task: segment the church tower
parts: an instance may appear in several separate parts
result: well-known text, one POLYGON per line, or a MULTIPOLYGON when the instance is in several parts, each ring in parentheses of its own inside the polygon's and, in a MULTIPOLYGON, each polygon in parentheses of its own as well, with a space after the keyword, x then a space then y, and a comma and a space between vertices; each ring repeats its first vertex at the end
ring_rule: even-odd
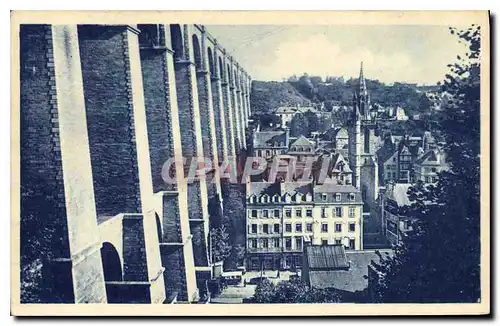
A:
POLYGON ((353 97, 353 103, 354 107, 357 107, 360 113, 362 120, 370 120, 370 97, 368 93, 366 85, 366 81, 364 77, 363 68, 363 63, 361 62, 360 72, 358 82, 358 87, 355 91, 353 97))
POLYGON ((354 92, 353 99, 353 109, 350 115, 348 123, 349 158, 349 163, 350 167, 353 172, 353 185, 358 189, 360 189, 361 160, 362 149, 361 134, 361 121, 363 118, 364 113, 367 109, 367 105, 369 105, 369 100, 366 88, 366 84, 363 75, 363 68, 361 63, 360 75, 358 89, 354 92))

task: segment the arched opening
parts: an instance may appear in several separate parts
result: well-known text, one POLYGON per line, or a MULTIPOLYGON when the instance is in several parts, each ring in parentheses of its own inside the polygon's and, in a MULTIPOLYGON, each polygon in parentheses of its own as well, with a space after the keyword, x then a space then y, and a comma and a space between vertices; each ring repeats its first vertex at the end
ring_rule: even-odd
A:
POLYGON ((147 24, 149 25, 142 24, 138 24, 138 28, 141 32, 139 35, 140 46, 147 47, 154 47, 165 46, 164 31, 164 25, 156 24, 147 24))
POLYGON ((214 61, 212 51, 210 47, 208 47, 208 63, 209 67, 208 68, 211 76, 215 76, 215 72, 214 61))
POLYGON ((225 74, 225 72, 221 57, 218 58, 219 64, 219 70, 220 78, 223 80, 221 81, 226 81, 225 74))
POLYGON ((182 33, 180 25, 176 24, 172 24, 174 25, 170 25, 171 40, 172 48, 174 52, 174 59, 176 60, 180 60, 184 59, 183 42, 182 33))
POLYGON ((161 243, 163 239, 162 233, 162 226, 160 218, 157 213, 155 213, 155 217, 157 230, 158 238, 159 242, 161 243))
POLYGON ((197 69, 199 70, 203 68, 202 66, 202 62, 200 44, 198 38, 195 34, 193 34, 192 38, 194 57, 194 61, 197 69))
POLYGON ((108 242, 104 242, 101 248, 101 255, 103 267, 104 277, 105 281, 123 281, 122 266, 120 257, 116 249, 112 244, 108 242))

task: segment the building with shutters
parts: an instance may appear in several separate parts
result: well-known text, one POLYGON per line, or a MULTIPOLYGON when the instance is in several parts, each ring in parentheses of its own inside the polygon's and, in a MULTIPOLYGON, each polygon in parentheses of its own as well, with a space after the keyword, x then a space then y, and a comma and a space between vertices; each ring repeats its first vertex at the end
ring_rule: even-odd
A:
POLYGON ((247 253, 246 264, 248 270, 283 270, 300 268, 302 261, 303 249, 307 244, 322 245, 341 244, 350 249, 359 250, 363 249, 362 236, 362 203, 360 191, 351 185, 341 185, 331 181, 320 184, 309 182, 253 182, 248 184, 247 193, 247 253))

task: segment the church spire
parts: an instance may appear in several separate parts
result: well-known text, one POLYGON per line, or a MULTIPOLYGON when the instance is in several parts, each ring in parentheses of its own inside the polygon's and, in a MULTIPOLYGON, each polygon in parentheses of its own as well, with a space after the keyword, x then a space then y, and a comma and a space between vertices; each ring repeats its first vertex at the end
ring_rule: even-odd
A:
POLYGON ((366 89, 366 83, 363 72, 363 62, 361 61, 360 71, 359 80, 359 94, 362 95, 366 94, 367 90, 366 89))

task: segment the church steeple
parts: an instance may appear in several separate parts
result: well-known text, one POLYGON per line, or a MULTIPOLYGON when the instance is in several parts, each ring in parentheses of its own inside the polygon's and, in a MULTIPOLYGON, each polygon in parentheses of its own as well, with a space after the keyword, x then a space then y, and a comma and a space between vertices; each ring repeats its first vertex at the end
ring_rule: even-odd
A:
POLYGON ((366 83, 363 72, 363 62, 361 61, 360 71, 359 78, 359 95, 365 95, 367 94, 366 83))
POLYGON ((359 112, 359 113, 363 119, 368 119, 370 104, 370 98, 367 89, 366 85, 366 81, 364 77, 363 66, 363 62, 361 62, 360 72, 359 76, 358 85, 358 89, 355 90, 353 99, 354 103, 355 113, 359 112))

